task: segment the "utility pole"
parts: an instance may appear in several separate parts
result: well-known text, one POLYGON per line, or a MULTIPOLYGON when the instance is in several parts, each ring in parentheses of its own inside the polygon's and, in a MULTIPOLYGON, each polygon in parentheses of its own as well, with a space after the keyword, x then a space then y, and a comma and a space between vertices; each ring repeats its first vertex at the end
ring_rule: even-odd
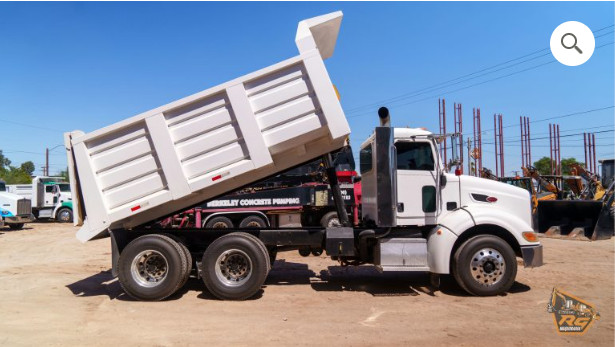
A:
POLYGON ((45 159, 45 166, 43 174, 45 176, 49 176, 49 149, 47 146, 46 150, 45 159))

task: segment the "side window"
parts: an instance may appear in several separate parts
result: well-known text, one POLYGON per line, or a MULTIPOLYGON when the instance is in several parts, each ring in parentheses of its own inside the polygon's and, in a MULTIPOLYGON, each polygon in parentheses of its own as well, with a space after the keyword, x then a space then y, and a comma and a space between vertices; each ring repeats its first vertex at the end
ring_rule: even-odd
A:
POLYGON ((422 210, 427 213, 430 212, 435 212, 436 210, 436 190, 435 186, 423 186, 422 189, 422 210))
POLYGON ((397 142, 395 145, 397 153, 397 170, 415 170, 434 171, 434 159, 430 143, 426 142, 397 142))
POLYGON ((51 185, 47 185, 46 187, 45 185, 45 191, 48 193, 53 193, 53 188, 55 187, 51 185))
POLYGON ((360 171, 362 174, 368 172, 372 170, 372 144, 370 144, 364 148, 363 147, 360 151, 360 171))

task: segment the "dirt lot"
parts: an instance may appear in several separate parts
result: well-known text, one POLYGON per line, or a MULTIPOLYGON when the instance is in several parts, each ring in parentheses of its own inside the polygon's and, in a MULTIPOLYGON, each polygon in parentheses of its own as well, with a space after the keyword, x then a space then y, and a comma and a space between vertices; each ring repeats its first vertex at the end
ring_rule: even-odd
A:
POLYGON ((440 291, 432 292, 427 274, 383 275, 369 267, 343 268, 323 256, 302 258, 295 252, 280 253, 261 294, 256 298, 242 302, 224 302, 213 299, 200 280, 190 279, 185 288, 165 302, 135 302, 123 293, 119 284, 109 273, 110 252, 108 239, 81 244, 74 238, 75 227, 58 224, 33 224, 20 231, 0 230, 0 345, 194 345, 231 343, 241 345, 335 344, 340 345, 406 345, 420 343, 436 344, 475 345, 484 343, 506 345, 560 345, 567 343, 614 346, 614 240, 591 242, 545 239, 545 266, 535 269, 519 268, 517 281, 508 295, 488 298, 468 297, 453 284, 445 284, 440 291), (553 286, 594 304, 601 316, 585 336, 558 336, 552 318, 546 309, 553 286))

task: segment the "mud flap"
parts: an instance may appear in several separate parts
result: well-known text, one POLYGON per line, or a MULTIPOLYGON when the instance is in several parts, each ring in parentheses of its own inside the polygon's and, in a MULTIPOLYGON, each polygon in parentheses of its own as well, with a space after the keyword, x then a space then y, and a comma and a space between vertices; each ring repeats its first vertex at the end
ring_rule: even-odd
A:
POLYGON ((118 267, 120 254, 124 247, 127 245, 128 241, 126 237, 125 232, 121 231, 113 231, 109 230, 110 238, 111 242, 112 258, 112 269, 111 267, 113 277, 118 277, 118 267))

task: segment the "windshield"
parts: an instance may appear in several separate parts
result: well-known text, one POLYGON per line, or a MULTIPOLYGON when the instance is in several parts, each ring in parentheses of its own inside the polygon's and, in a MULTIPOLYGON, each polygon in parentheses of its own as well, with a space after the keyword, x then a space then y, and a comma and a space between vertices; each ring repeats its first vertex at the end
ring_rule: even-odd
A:
POLYGON ((66 183, 64 184, 58 184, 59 188, 61 192, 70 192, 70 184, 66 183))

